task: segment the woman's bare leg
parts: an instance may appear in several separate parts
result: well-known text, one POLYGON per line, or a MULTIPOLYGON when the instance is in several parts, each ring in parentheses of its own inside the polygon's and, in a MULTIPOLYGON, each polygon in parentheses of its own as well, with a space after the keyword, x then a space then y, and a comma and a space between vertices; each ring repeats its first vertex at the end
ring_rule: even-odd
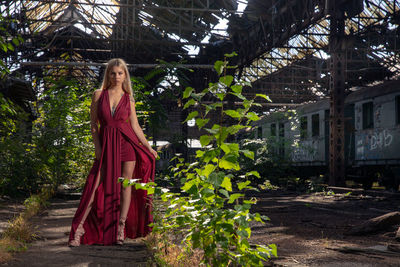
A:
POLYGON ((99 173, 96 178, 95 183, 94 189, 87 207, 81 221, 80 221, 78 226, 76 230, 75 229, 74 239, 69 242, 69 245, 72 246, 79 246, 80 244, 80 240, 81 236, 85 233, 83 226, 84 223, 91 210, 93 204, 95 193, 99 185, 102 178, 101 173, 103 171, 99 171, 99 173))
MULTIPOLYGON (((122 187, 121 194, 120 216, 121 219, 126 219, 130 204, 131 200, 131 186, 127 186, 129 187, 122 187)), ((122 163, 122 176, 126 179, 131 179, 135 166, 136 161, 127 161, 122 163)))
POLYGON ((88 205, 80 223, 82 226, 85 221, 91 210, 93 203, 95 195, 95 193, 100 183, 101 179, 102 179, 101 174, 102 171, 101 170, 96 178, 94 189, 88 205))
MULTIPOLYGON (((125 227, 125 223, 129 209, 130 204, 131 200, 131 193, 132 191, 131 186, 127 186, 129 187, 122 187, 121 194, 120 216, 120 217, 118 225, 117 244, 122 245, 124 241, 125 236, 124 233, 125 227)), ((122 163, 122 177, 124 177, 124 179, 131 179, 134 169, 136 161, 127 161, 122 163)))

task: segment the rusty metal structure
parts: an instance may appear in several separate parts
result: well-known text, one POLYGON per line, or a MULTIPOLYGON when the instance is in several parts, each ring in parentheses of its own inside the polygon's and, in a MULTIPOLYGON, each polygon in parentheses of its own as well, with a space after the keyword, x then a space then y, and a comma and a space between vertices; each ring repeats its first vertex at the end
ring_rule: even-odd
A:
MULTIPOLYGON (((193 87, 203 89, 215 76, 212 67, 214 61, 223 58, 224 53, 237 52, 237 74, 253 84, 243 92, 247 97, 261 92, 270 96, 274 103, 265 102, 259 112, 266 112, 272 108, 295 105, 328 97, 331 99, 330 130, 330 184, 342 184, 344 180, 343 133, 344 120, 343 99, 350 88, 398 78, 400 71, 400 1, 396 0, 173 0, 97 0, 28 0, 24 1, 0 1, 1 16, 14 21, 7 25, 9 32, 21 35, 26 41, 15 50, 2 54, 2 59, 9 67, 27 80, 57 72, 60 67, 66 68, 72 76, 96 79, 101 73, 103 64, 111 57, 124 57, 134 74, 141 75, 157 64, 159 59, 169 62, 178 62, 195 70, 189 77, 193 87)), ((167 102, 176 117, 171 121, 183 121, 178 112, 180 103, 167 102)), ((198 132, 189 129, 188 135, 195 138, 198 132)))

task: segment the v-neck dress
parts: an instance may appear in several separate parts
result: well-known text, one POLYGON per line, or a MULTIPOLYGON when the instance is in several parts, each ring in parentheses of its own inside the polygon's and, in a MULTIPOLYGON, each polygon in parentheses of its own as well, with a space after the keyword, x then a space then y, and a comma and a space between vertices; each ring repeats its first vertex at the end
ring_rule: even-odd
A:
MULTIPOLYGON (((127 139, 124 135, 121 135, 120 142, 120 152, 121 160, 122 162, 127 161, 136 161, 136 155, 135 155, 133 146, 127 139)), ((112 117, 113 117, 122 100, 127 96, 129 97, 129 95, 125 93, 123 95, 117 104, 113 114, 111 107, 111 103, 109 105, 111 116, 112 117)), ((109 95, 109 91, 105 89, 105 95, 106 93, 107 97, 106 101, 110 102, 109 95)))
MULTIPOLYGON (((94 196, 94 200, 90 212, 83 225, 85 233, 81 239, 81 244, 94 244, 111 245, 116 243, 117 239, 118 223, 119 219, 121 183, 118 183, 118 179, 121 175, 121 165, 126 153, 136 160, 134 171, 131 178, 139 179, 144 183, 154 181, 155 167, 155 158, 139 141, 128 120, 131 111, 129 95, 125 93, 119 102, 113 115, 111 113, 109 98, 107 90, 103 90, 98 101, 98 118, 100 122, 100 130, 99 134, 102 151, 101 156, 99 160, 95 160, 86 181, 78 208, 73 219, 69 239, 72 240, 76 230, 84 215, 92 196, 94 196), (96 179, 100 179, 100 183, 96 190, 96 179), (101 171, 101 180, 98 175, 101 171), (127 143, 132 149, 127 147, 127 143)), ((126 222, 125 231, 126 237, 133 238, 145 236, 151 231, 149 224, 153 221, 151 212, 152 202, 146 191, 132 189, 132 196, 126 222)))

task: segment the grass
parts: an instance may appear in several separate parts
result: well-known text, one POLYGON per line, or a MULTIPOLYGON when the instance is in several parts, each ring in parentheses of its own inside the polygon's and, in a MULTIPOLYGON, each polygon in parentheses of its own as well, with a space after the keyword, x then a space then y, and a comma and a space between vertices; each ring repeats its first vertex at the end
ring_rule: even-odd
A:
POLYGON ((146 237, 145 242, 152 255, 152 259, 156 264, 158 266, 178 267, 183 266, 200 266, 203 254, 199 250, 195 250, 184 248, 180 244, 176 244, 171 236, 167 235, 163 235, 152 233, 146 237))
MULTIPOLYGON (((160 233, 154 230, 143 240, 151 254, 151 263, 157 266, 179 267, 184 266, 200 266, 203 255, 201 251, 185 247, 180 243, 184 236, 181 236, 174 231, 166 233, 164 232, 160 233)), ((160 221, 169 203, 162 202, 160 198, 154 196, 153 203, 153 211, 154 221, 160 221)))
POLYGON ((12 220, 9 223, 7 227, 1 235, 0 242, 0 263, 4 263, 12 259, 13 254, 27 250, 29 243, 35 240, 37 236, 33 227, 31 223, 30 224, 30 219, 37 214, 43 209, 48 206, 48 200, 51 196, 54 191, 48 188, 43 188, 41 192, 36 195, 32 195, 24 201, 25 210, 22 212, 12 220))

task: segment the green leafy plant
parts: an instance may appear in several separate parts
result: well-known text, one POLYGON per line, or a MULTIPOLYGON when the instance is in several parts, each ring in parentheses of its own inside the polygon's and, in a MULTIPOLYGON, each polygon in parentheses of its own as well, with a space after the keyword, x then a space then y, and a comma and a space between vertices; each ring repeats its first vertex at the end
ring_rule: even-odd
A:
MULTIPOLYGON (((168 235, 172 233, 180 237, 187 251, 201 250, 203 254, 202 263, 208 266, 226 266, 230 264, 248 266, 262 266, 264 261, 273 255, 277 257, 277 250, 275 244, 268 245, 250 244, 251 230, 250 224, 254 221, 261 222, 269 218, 256 213, 250 213, 251 206, 256 203, 256 199, 246 199, 243 191, 253 189, 249 178, 253 176, 259 177, 259 173, 255 171, 249 171, 244 174, 244 178, 236 184, 232 182, 236 174, 240 171, 239 157, 245 157, 254 160, 254 152, 244 149, 240 149, 238 144, 226 141, 240 130, 248 127, 251 122, 259 119, 258 115, 250 109, 256 104, 254 99, 248 100, 242 93, 243 86, 251 85, 241 80, 236 80, 232 75, 225 75, 226 69, 234 68, 225 60, 216 62, 214 67, 220 77, 218 82, 209 84, 209 87, 200 92, 196 92, 193 88, 187 87, 183 94, 183 99, 188 99, 183 108, 187 109, 194 105, 202 107, 190 112, 184 122, 194 119, 198 128, 206 133, 199 138, 203 149, 196 152, 196 163, 187 163, 181 158, 172 158, 178 161, 173 170, 176 179, 180 179, 183 185, 179 193, 167 192, 161 193, 161 199, 169 204, 165 211, 164 217, 154 223, 154 231, 162 235, 168 235), (212 124, 209 116, 213 112, 218 112, 221 122, 225 120, 227 116, 237 122, 231 125, 212 124), (231 95, 239 99, 243 105, 239 108, 235 109, 225 109, 224 102, 231 95), (215 96, 216 102, 211 104, 204 104, 201 99, 207 94, 215 96)), ((269 100, 264 94, 256 96, 269 100)), ((232 57, 234 53, 225 56, 232 57)))
POLYGON ((91 95, 95 86, 89 83, 85 85, 74 79, 69 79, 49 77, 46 80, 46 86, 44 91, 37 103, 38 117, 34 124, 33 133, 33 142, 38 159, 42 162, 43 172, 46 175, 40 183, 51 184, 54 188, 63 183, 74 182, 75 185, 79 181, 83 184, 93 161, 94 155, 93 146, 91 140, 89 111, 91 100, 91 95))

